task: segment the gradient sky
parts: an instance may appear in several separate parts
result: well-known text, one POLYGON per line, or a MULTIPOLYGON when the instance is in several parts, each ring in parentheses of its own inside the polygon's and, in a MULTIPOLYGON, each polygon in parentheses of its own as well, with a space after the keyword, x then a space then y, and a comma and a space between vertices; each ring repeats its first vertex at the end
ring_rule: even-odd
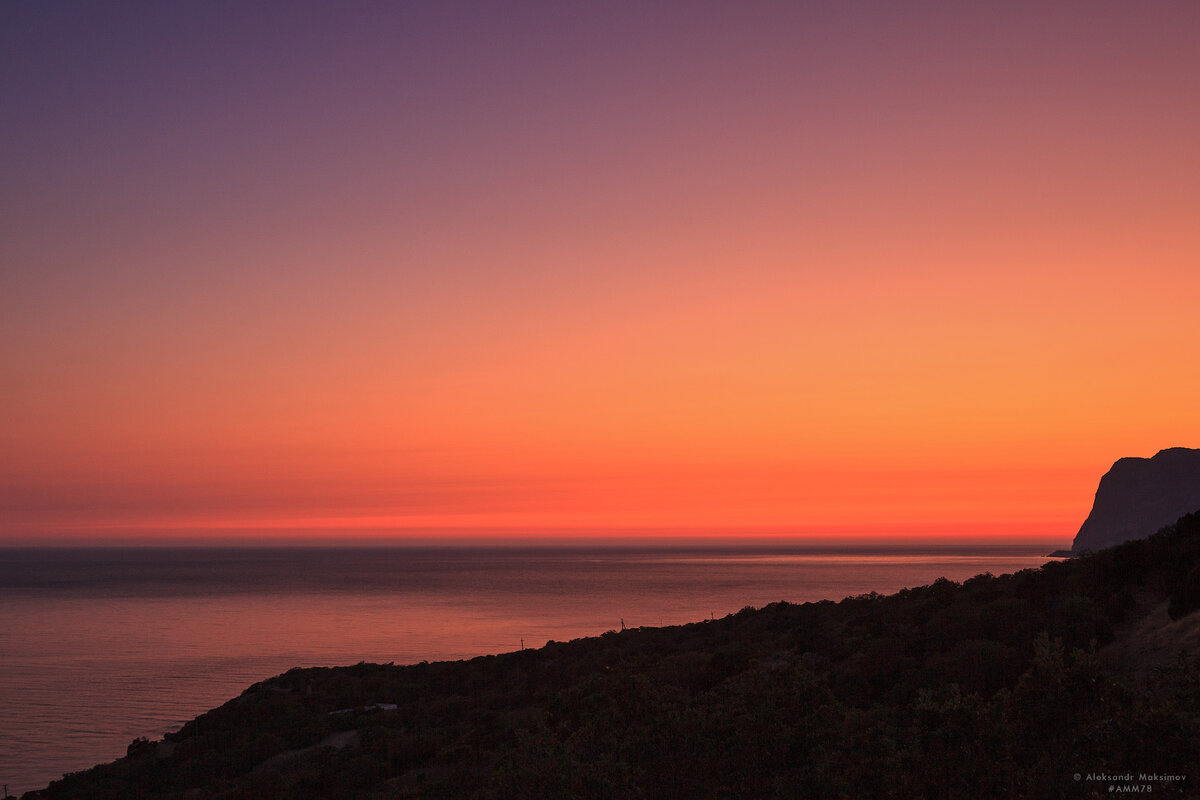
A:
POLYGON ((1200 443, 1200 4, 1193 2, 880 2, 619 3, 5 2, 0 14, 0 542, 175 540, 185 536, 422 535, 667 531, 720 527, 793 536, 1069 540, 1086 515, 1099 476, 1119 457, 1200 443))

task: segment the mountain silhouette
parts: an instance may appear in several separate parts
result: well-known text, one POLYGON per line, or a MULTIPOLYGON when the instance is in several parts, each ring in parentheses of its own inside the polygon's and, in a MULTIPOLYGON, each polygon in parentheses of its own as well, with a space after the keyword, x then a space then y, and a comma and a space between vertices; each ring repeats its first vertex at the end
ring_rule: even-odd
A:
POLYGON ((1072 548, 1073 552, 1097 551, 1132 539, 1146 538, 1183 515, 1200 509, 1200 449, 1176 447, 1162 450, 1151 458, 1126 457, 1118 460, 1100 480, 1091 512, 1075 537, 1072 548))

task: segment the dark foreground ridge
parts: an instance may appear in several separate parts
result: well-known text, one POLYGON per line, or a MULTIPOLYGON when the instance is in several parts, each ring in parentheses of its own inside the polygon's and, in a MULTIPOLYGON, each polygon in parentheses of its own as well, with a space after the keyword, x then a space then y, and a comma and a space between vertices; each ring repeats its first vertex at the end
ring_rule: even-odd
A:
POLYGON ((779 603, 688 626, 638 629, 461 662, 298 669, 259 684, 158 742, 134 741, 123 759, 68 776, 25 798, 255 798, 834 798, 1079 798, 1150 792, 1157 797, 1200 797, 1200 664, 1200 514, 1191 514, 1151 538, 1005 576, 980 575, 960 585, 944 579, 922 588, 799 605, 779 603))

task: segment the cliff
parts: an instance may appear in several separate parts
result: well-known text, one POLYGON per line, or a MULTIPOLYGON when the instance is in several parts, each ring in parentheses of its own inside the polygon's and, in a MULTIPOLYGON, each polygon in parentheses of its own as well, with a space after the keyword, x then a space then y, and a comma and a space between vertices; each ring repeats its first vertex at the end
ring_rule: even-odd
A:
POLYGON ((1163 450, 1151 458, 1121 458, 1101 479, 1091 511, 1075 538, 1072 549, 1075 553, 1100 550, 1129 540, 1147 537, 1182 516, 1200 509, 1200 450, 1177 447, 1163 450))

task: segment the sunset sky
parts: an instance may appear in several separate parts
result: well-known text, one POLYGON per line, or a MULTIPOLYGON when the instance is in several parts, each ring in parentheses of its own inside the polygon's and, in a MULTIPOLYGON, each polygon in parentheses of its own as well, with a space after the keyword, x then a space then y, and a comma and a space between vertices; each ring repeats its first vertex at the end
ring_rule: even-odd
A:
POLYGON ((1068 542, 1088 512, 1098 478, 1118 458, 1200 441, 1200 2, 889 2, 627 3, 8 2, 0 11, 0 543, 406 536, 420 538, 725 535, 1068 542))

